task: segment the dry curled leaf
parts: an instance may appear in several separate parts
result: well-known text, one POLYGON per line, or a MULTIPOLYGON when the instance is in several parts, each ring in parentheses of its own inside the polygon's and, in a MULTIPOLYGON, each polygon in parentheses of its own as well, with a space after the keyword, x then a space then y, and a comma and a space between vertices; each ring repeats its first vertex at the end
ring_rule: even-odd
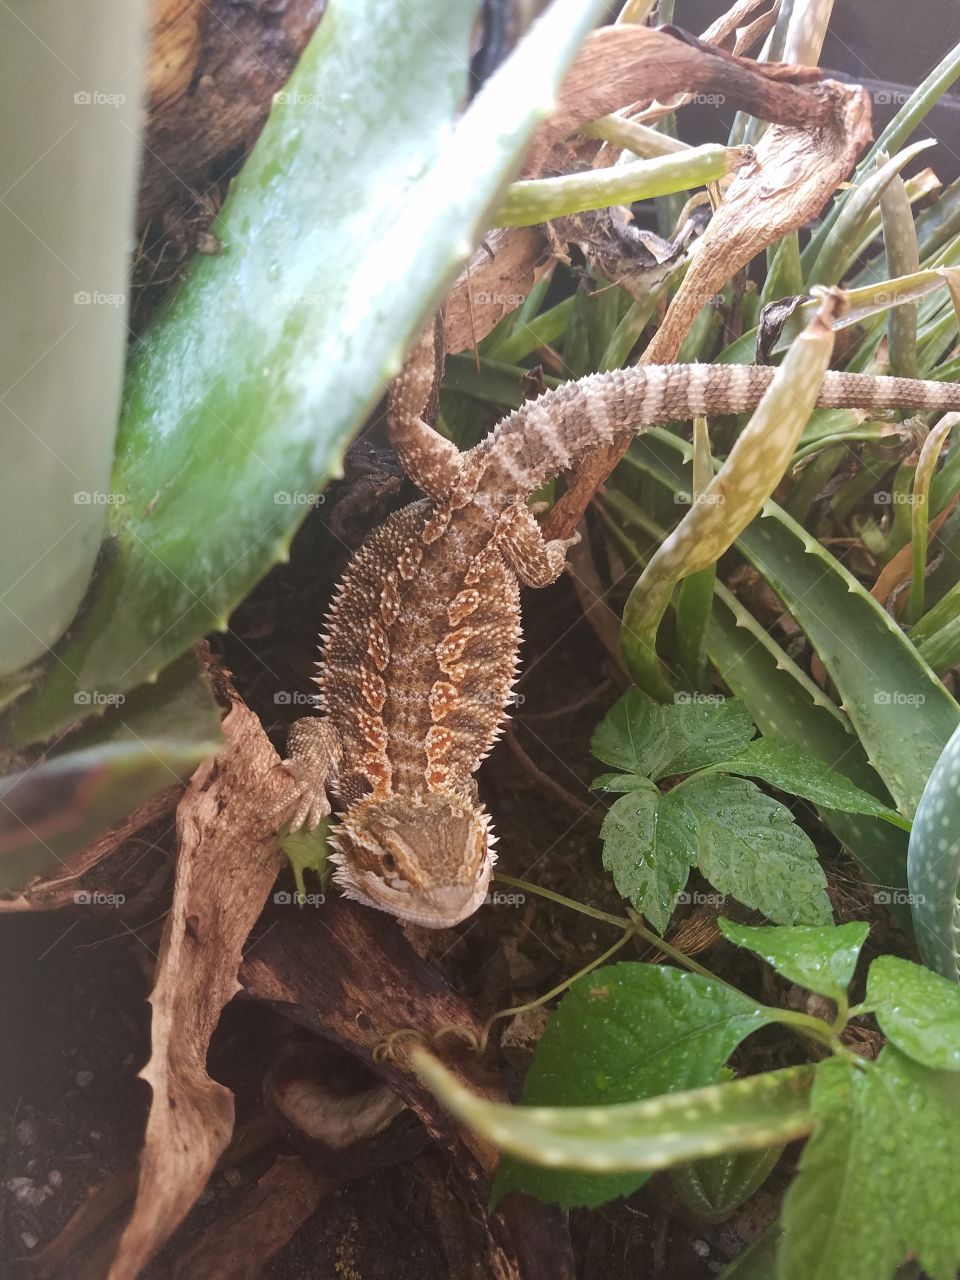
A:
POLYGON ((194 773, 177 809, 178 859, 172 906, 166 921, 152 996, 152 1056, 141 1074, 153 1091, 141 1163, 136 1203, 109 1273, 109 1280, 132 1280, 190 1210, 231 1136, 234 1115, 233 1094, 206 1074, 207 1045, 223 1008, 239 989, 237 978, 243 944, 259 915, 282 861, 268 814, 288 782, 275 767, 279 760, 256 717, 232 694, 232 707, 222 727, 228 746, 194 773))
MULTIPOLYGON (((660 364, 673 362, 698 313, 732 276, 769 245, 817 215, 838 186, 852 172, 857 156, 870 137, 870 97, 863 88, 827 81, 815 87, 818 99, 831 104, 829 122, 812 129, 776 125, 767 130, 757 147, 753 162, 742 167, 729 185, 722 203, 702 236, 698 253, 669 307, 665 319, 643 353, 641 364, 660 364)), ((598 450, 584 461, 569 489, 552 510, 544 528, 550 538, 570 536, 591 497, 628 448, 632 437, 627 436, 598 450)))

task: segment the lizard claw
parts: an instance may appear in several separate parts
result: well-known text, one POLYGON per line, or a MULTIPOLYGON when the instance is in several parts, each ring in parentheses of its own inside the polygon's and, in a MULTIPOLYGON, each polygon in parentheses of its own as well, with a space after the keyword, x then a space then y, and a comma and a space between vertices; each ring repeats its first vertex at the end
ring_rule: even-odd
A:
POLYGON ((297 759, 287 758, 274 767, 285 771, 293 785, 271 809, 270 816, 279 826, 286 822, 289 833, 295 832, 305 827, 310 831, 314 831, 331 812, 331 806, 325 789, 297 759))

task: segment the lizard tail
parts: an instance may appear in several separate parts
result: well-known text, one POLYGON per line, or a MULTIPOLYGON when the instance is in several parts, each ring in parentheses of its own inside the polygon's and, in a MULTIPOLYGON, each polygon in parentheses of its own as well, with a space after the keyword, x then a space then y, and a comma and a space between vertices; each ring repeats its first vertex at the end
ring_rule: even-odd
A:
MULTIPOLYGON (((470 452, 480 474, 479 488, 487 492, 526 496, 574 465, 595 448, 660 423, 688 420, 696 416, 744 413, 755 408, 777 371, 771 366, 678 364, 642 366, 593 375, 563 384, 505 417, 490 435, 470 452)), ((824 408, 905 409, 936 411, 960 410, 960 384, 853 374, 829 371, 824 378, 816 406, 824 408)))

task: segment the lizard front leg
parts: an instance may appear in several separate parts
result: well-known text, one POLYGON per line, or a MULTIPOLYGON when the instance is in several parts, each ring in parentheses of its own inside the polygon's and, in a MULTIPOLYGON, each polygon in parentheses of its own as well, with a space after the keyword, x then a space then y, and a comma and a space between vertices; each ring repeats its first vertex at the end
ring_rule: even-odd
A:
POLYGON ((291 832, 304 826, 313 831, 332 810, 327 791, 336 784, 342 757, 342 748, 339 735, 331 720, 320 717, 304 717, 291 724, 287 736, 287 756, 279 765, 291 778, 293 786, 273 810, 278 823, 287 820, 291 832))
POLYGON ((457 491, 462 477, 462 456, 457 448, 429 425, 437 416, 439 386, 443 357, 443 336, 442 319, 438 316, 425 330, 410 352, 400 372, 391 385, 388 401, 388 427, 390 438, 403 471, 421 490, 436 502, 446 504, 457 491))
POLYGON ((512 505, 501 517, 495 539, 496 545, 523 585, 537 588, 544 587, 556 581, 566 565, 566 554, 569 547, 579 542, 579 533, 568 539, 546 541, 532 512, 523 502, 512 505))

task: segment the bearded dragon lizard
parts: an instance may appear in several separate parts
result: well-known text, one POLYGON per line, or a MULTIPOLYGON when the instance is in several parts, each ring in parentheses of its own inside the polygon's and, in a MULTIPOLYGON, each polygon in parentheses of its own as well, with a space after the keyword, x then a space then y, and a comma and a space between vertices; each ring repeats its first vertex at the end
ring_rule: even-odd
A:
MULTIPOLYGON (((437 928, 453 926, 474 912, 485 898, 495 857, 489 816, 480 804, 474 774, 503 729, 521 635, 519 586, 543 587, 559 578, 571 540, 544 541, 527 497, 599 445, 658 423, 753 410, 774 377, 773 367, 690 364, 626 368, 569 382, 512 412, 479 444, 463 454, 423 420, 435 391, 435 335, 431 329, 422 337, 390 390, 389 431, 403 470, 426 496, 398 511, 366 538, 338 585, 322 636, 319 676, 324 716, 301 718, 290 727, 285 768, 293 780, 283 808, 291 829, 314 828, 331 812, 328 792, 337 797, 341 820, 330 836, 336 881, 347 896, 412 923, 437 928)), ((903 379, 827 372, 817 403, 819 407, 902 408, 943 411, 960 409, 960 386, 903 379)))

